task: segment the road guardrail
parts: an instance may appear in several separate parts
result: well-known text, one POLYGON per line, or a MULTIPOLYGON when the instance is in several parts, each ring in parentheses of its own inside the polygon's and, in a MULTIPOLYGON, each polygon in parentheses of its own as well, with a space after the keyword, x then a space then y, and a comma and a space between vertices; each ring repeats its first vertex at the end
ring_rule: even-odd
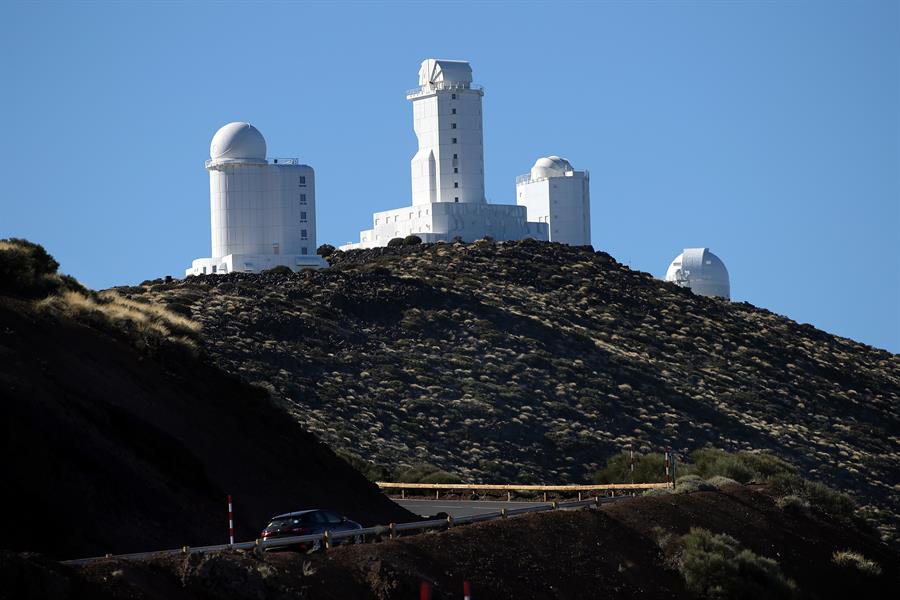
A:
MULTIPOLYGON (((259 539, 252 541, 229 544, 201 546, 194 547, 184 546, 180 548, 157 551, 114 555, 110 554, 93 557, 61 561, 62 564, 75 565, 83 565, 110 559, 143 560, 151 558, 183 554, 190 554, 230 550, 246 550, 261 551, 308 543, 319 543, 322 548, 329 549, 342 540, 359 538, 361 543, 374 541, 386 536, 392 539, 398 537, 400 533, 433 529, 446 529, 454 526, 510 518, 526 514, 559 510, 574 510, 599 506, 606 503, 627 499, 629 496, 602 498, 598 496, 592 499, 563 502, 553 502, 537 506, 503 509, 497 512, 479 514, 453 518, 430 519, 421 521, 374 526, 360 529, 278 538, 267 540, 259 539)), ((645 486, 642 490, 668 486, 670 484, 633 484, 645 486)), ((456 484, 401 484, 406 485, 458 485, 456 484)), ((567 488, 572 486, 538 486, 536 487, 567 488)), ((595 489, 597 486, 574 486, 595 489)), ((469 491, 472 485, 462 487, 469 491)), ((517 490, 523 486, 511 486, 517 490)))

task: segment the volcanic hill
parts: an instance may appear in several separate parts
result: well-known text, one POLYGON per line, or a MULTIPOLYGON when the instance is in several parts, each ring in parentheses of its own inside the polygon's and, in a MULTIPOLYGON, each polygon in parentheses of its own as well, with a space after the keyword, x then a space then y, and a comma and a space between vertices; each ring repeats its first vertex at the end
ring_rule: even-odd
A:
POLYGON ((802 467, 805 475, 850 492, 879 517, 886 532, 896 526, 900 507, 900 356, 833 335, 745 303, 705 298, 622 265, 603 252, 529 240, 520 242, 424 245, 333 253, 331 269, 290 274, 273 273, 194 277, 169 283, 159 280, 116 291, 135 300, 162 304, 202 324, 201 344, 225 370, 268 389, 297 419, 331 447, 391 469, 429 462, 468 481, 583 482, 612 455, 632 445, 642 453, 669 447, 683 453, 709 445, 727 449, 769 448, 802 467))
POLYGON ((227 494, 234 496, 236 535, 239 541, 254 539, 271 515, 306 507, 330 507, 369 524, 413 518, 271 402, 269 395, 206 363, 193 347, 194 325, 172 314, 110 296, 92 294, 73 281, 55 275, 57 263, 38 246, 0 241, 0 424, 5 508, 0 516, 0 549, 41 551, 58 559, 228 542, 227 494))

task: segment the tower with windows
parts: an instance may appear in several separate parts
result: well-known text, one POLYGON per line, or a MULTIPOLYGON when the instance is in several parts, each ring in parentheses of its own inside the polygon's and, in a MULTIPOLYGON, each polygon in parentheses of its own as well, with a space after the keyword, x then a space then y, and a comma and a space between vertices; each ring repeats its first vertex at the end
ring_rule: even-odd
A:
POLYGON ((419 71, 419 87, 408 92, 407 97, 413 104, 414 130, 418 140, 418 150, 411 162, 412 200, 413 206, 440 202, 485 203, 482 112, 483 88, 472 83, 472 69, 468 62, 433 59, 425 59, 419 71))
POLYGON ((419 86, 405 94, 413 107, 413 124, 419 147, 411 162, 412 201, 410 206, 373 213, 372 228, 361 231, 359 243, 346 243, 341 249, 366 248, 384 246, 393 238, 416 235, 425 242, 450 241, 456 238, 471 241, 488 236, 497 240, 548 239, 548 223, 528 221, 528 211, 525 206, 489 203, 485 198, 482 114, 483 88, 473 83, 471 66, 465 61, 436 59, 426 59, 421 64, 418 76, 419 86))

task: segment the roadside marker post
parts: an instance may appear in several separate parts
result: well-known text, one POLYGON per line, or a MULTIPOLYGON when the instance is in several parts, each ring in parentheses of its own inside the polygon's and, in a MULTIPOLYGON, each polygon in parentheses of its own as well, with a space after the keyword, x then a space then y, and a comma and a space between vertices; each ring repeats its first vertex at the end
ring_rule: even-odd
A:
POLYGON ((671 452, 669 447, 665 447, 665 471, 666 483, 672 485, 672 480, 670 472, 670 456, 671 452))
POLYGON ((470 584, 468 581, 464 581, 463 584, 463 591, 464 595, 463 600, 471 600, 471 595, 470 584))
POLYGON ((432 588, 430 583, 426 581, 422 581, 420 585, 420 600, 432 600, 432 588))
POLYGON ((631 482, 633 485, 634 481, 634 453, 633 446, 634 445, 630 446, 630 468, 631 482))
POLYGON ((228 517, 229 539, 229 545, 234 545, 234 536, 233 515, 233 511, 232 496, 228 494, 227 498, 228 504, 228 517))

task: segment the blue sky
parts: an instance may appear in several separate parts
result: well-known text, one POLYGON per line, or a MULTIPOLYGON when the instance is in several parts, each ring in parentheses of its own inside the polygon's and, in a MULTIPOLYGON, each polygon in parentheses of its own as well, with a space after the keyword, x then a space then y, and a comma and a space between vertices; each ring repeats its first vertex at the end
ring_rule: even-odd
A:
POLYGON ((46 245, 65 270, 96 289, 182 272, 194 258, 209 256, 208 143, 218 126, 233 120, 250 120, 266 135, 271 156, 298 156, 316 169, 320 243, 355 240, 375 211, 405 206, 410 200, 409 161, 417 148, 405 90, 416 86, 418 63, 427 56, 470 60, 477 81, 485 86, 484 111, 486 189, 491 202, 514 203, 514 178, 541 156, 558 154, 591 171, 593 244, 633 267, 659 276, 683 247, 709 246, 730 268, 733 297, 896 353, 900 347, 900 2, 866 2, 356 3, 50 3, 13 1, 0 8, 0 110, 5 122, 0 143, 0 237, 26 237, 46 245))

